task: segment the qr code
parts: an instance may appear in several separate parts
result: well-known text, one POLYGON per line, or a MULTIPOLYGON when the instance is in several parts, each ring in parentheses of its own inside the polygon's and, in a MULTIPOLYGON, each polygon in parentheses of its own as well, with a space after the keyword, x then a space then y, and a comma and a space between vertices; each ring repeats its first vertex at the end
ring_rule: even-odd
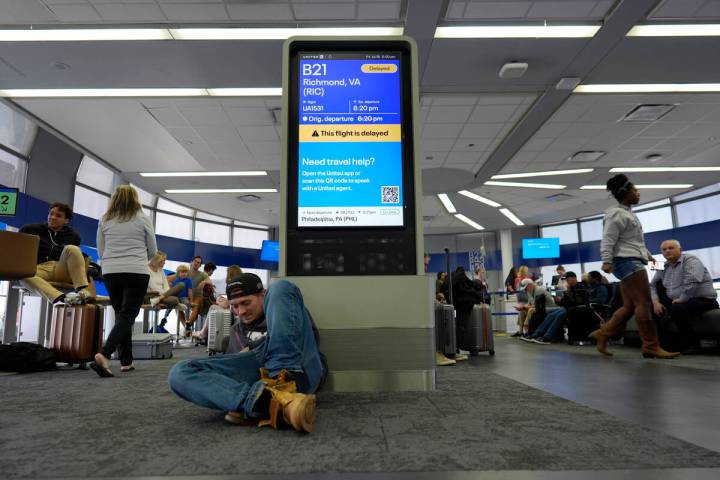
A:
POLYGON ((399 186, 382 186, 381 189, 382 193, 381 194, 382 198, 381 201, 383 204, 390 203, 399 203, 399 186))

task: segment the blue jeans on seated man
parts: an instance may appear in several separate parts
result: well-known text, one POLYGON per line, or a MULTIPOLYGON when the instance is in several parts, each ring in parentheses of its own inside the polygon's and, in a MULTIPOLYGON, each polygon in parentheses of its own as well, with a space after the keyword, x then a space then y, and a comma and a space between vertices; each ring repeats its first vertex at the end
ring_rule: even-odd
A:
POLYGON ((532 338, 538 338, 542 337, 551 341, 561 341, 563 338, 563 328, 567 315, 567 311, 563 308, 558 308, 560 309, 553 310, 547 313, 544 320, 536 329, 532 334, 532 338))
POLYGON ((311 393, 317 390, 325 373, 313 331, 311 317, 305 306, 299 288, 287 280, 278 280, 267 290, 264 301, 264 308, 267 324, 267 334, 265 342, 253 350, 234 354, 187 360, 178 363, 170 371, 168 381, 172 390, 182 398, 197 405, 227 412, 232 411, 242 412, 246 418, 257 417, 258 413, 253 413, 253 407, 263 391, 265 384, 260 381, 260 368, 264 367, 272 378, 284 369, 293 372, 298 391, 304 393, 311 393))

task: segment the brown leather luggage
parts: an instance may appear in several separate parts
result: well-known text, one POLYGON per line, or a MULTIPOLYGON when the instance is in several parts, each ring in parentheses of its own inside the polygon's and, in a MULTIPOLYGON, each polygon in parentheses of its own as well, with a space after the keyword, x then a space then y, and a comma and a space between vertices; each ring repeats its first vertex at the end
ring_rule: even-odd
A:
POLYGON ((92 304, 82 305, 71 305, 59 304, 54 307, 51 325, 50 338, 48 347, 55 352, 58 362, 63 362, 71 364, 78 363, 83 366, 85 362, 92 361, 95 354, 101 350, 103 340, 104 320, 104 307, 92 304))

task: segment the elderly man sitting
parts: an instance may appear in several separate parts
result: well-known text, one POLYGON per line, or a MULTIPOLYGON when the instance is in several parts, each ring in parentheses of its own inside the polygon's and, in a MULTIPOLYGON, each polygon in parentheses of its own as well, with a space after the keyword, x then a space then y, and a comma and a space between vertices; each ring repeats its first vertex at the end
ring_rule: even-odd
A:
POLYGON ((662 319, 668 320, 676 326, 679 333, 677 338, 678 346, 683 353, 693 353, 695 349, 695 340, 691 320, 709 310, 718 308, 717 295, 713 287, 712 279, 708 271, 699 258, 694 255, 682 252, 681 244, 676 240, 666 240, 661 245, 662 254, 666 260, 663 270, 658 270, 651 282, 651 289, 654 313, 662 319))

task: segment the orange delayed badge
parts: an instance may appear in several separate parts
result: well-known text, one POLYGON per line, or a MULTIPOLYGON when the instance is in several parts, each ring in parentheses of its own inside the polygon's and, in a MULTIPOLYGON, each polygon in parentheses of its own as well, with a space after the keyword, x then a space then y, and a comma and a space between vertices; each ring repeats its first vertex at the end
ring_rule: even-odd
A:
POLYGON ((361 67, 361 71, 365 73, 394 73, 398 71, 397 65, 393 64, 363 64, 361 67))

